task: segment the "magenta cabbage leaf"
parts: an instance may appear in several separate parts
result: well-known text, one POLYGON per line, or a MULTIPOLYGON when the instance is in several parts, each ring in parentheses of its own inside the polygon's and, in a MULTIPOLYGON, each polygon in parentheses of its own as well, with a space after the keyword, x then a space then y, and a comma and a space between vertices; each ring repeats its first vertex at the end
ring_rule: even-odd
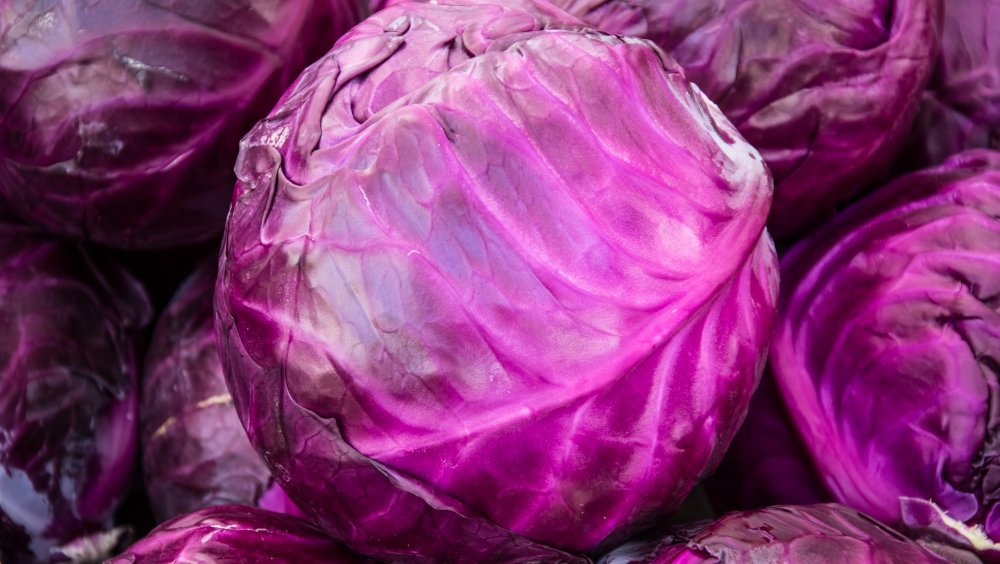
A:
POLYGON ((508 561, 553 558, 600 549, 667 515, 718 462, 743 417, 766 355, 778 282, 774 249, 764 229, 772 185, 761 158, 666 54, 647 41, 597 33, 544 3, 457 1, 437 4, 399 3, 364 21, 301 77, 282 105, 243 140, 237 171, 240 178, 224 242, 216 301, 223 367, 246 432, 293 500, 329 532, 361 552, 390 559, 508 561))
POLYGON ((794 248, 782 261, 782 307, 771 356, 773 372, 791 418, 825 484, 835 498, 892 525, 949 536, 958 545, 993 552, 1000 535, 1000 265, 1000 152, 978 150, 956 155, 941 166, 904 176, 848 209, 840 218, 794 248))
POLYGON ((52 231, 123 248, 159 248, 204 240, 221 232, 230 197, 237 143, 253 122, 266 114, 298 71, 332 46, 337 37, 360 19, 363 9, 357 0, 8 0, 0 3, 0 192, 23 218, 52 231))
POLYGON ((136 455, 137 336, 153 315, 143 287, 118 265, 73 245, 38 233, 35 229, 0 222, 0 486, 0 562, 60 561, 83 554, 73 551, 102 544, 98 538, 111 524, 112 514, 128 489, 136 455))

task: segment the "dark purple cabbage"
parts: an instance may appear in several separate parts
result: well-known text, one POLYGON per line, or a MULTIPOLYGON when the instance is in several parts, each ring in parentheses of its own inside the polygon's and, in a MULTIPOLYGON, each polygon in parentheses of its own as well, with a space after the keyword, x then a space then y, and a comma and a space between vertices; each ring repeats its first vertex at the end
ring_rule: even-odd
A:
POLYGON ((202 264, 182 285, 160 318, 146 359, 140 415, 144 479, 151 504, 158 522, 215 505, 238 504, 255 505, 275 511, 300 514, 273 479, 269 470, 250 444, 233 406, 217 351, 212 302, 216 267, 215 260, 202 264))
POLYGON ((774 251, 764 228, 772 184, 761 159, 668 56, 647 41, 606 35, 584 27, 547 3, 456 1, 436 4, 398 4, 356 26, 329 56, 307 70, 279 108, 244 139, 237 171, 240 177, 224 243, 216 301, 220 347, 230 389, 250 438, 293 500, 329 532, 363 553, 390 559, 506 561, 560 559, 610 546, 668 515, 718 462, 743 417, 763 366, 777 281, 774 251))
POLYGON ((139 563, 144 564, 171 564, 177 562, 206 562, 232 564, 259 562, 310 564, 362 564, 370 561, 352 553, 341 545, 327 537, 316 526, 296 517, 241 505, 227 505, 208 508, 178 517, 160 525, 117 557, 108 560, 107 564, 139 563))
POLYGON ((853 563, 944 564, 950 562, 866 515, 837 503, 802 506, 780 506, 726 515, 713 522, 676 531, 653 540, 633 541, 611 552, 599 560, 597 564, 686 564, 727 562, 736 563, 825 564, 837 562, 853 563))
POLYGON ((782 314, 772 346, 771 367, 791 419, 828 491, 835 498, 892 525, 982 551, 996 559, 1000 532, 1000 211, 1000 152, 977 150, 955 155, 943 165, 900 178, 848 209, 835 221, 792 249, 782 260, 782 314))
POLYGON ((137 363, 136 337, 153 315, 143 288, 122 268, 77 246, 43 235, 34 229, 0 222, 0 450, 0 561, 7 563, 60 560, 68 556, 82 557, 114 539, 105 535, 116 507, 128 490, 135 460, 136 440, 137 363))
POLYGON ((1000 0, 948 0, 945 4, 941 51, 936 70, 928 89, 924 92, 919 111, 906 148, 901 157, 901 166, 909 169, 942 163, 949 156, 967 149, 978 148, 1000 149, 1000 0))
POLYGON ((298 71, 328 49, 344 31, 359 20, 363 9, 360 0, 9 0, 0 3, 0 191, 19 215, 48 230, 123 248, 159 248, 204 241, 222 230, 234 179, 232 171, 239 139, 255 121, 266 114, 298 71))
POLYGON ((768 223, 769 230, 780 239, 813 227, 870 181, 880 176, 895 157, 913 120, 921 93, 931 73, 939 45, 941 0, 862 0, 847 2, 818 0, 556 0, 557 4, 589 23, 607 31, 651 39, 670 53, 684 68, 687 76, 716 102, 742 134, 764 157, 775 180, 774 203, 768 223))

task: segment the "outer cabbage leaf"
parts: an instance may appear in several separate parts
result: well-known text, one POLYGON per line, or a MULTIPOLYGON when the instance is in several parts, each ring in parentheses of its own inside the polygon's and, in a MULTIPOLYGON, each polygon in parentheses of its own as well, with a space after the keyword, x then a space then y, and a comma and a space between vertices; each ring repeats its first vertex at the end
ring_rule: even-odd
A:
POLYGON ((254 561, 263 562, 293 562, 303 564, 360 564, 369 561, 356 555, 323 534, 321 530, 301 519, 288 515, 240 505, 227 505, 208 508, 173 519, 159 526, 120 555, 107 561, 110 564, 134 563, 155 564, 207 562, 236 564, 254 561))
POLYGON ((831 562, 921 564, 942 564, 950 562, 862 513, 837 503, 800 506, 778 506, 752 511, 728 514, 711 523, 675 532, 652 541, 633 541, 613 551, 601 559, 597 564, 643 564, 739 562, 798 564, 825 564, 831 562))
POLYGON ((924 529, 936 536, 949 535, 957 544, 992 552, 1000 538, 1000 487, 998 374, 1000 370, 1000 220, 1000 152, 978 150, 957 155, 939 167, 902 177, 846 211, 839 219, 794 248, 783 260, 784 286, 780 321, 772 347, 771 366, 791 417, 833 497, 893 525, 924 529))
POLYGON ((256 120, 265 115, 298 71, 331 47, 335 39, 362 16, 359 0, 10 0, 0 3, 0 191, 19 215, 49 230, 122 248, 159 248, 205 240, 221 231, 230 198, 237 141, 256 120))
POLYGON ((210 506, 238 503, 256 505, 275 511, 301 514, 273 479, 269 470, 250 444, 240 423, 227 388, 216 345, 212 299, 217 265, 214 260, 202 264, 181 286, 160 318, 146 360, 140 413, 144 478, 151 505, 159 522, 210 506))
POLYGON ((128 489, 135 459, 137 377, 136 336, 153 315, 143 288, 118 265, 91 254, 77 246, 39 234, 35 229, 4 223, 0 225, 0 357, 0 561, 11 563, 55 560, 86 555, 85 551, 111 539, 100 536, 111 524, 112 513, 128 489))
POLYGON ((941 163, 950 156, 967 149, 978 148, 1000 149, 1000 32, 997 27, 1000 20, 1000 0, 948 0, 945 5, 941 52, 935 74, 923 96, 913 131, 901 158, 903 167, 912 168, 941 163))
POLYGON ((939 45, 941 1, 937 0, 867 0, 844 2, 814 0, 557 0, 557 4, 589 23, 606 31, 649 38, 668 51, 684 68, 688 77, 713 99, 748 141, 762 153, 775 179, 775 196, 768 227, 780 239, 816 225, 868 182, 879 177, 896 156, 913 121, 921 92, 931 73, 939 45))
POLYGON ((458 1, 447 4, 400 4, 381 11, 351 31, 331 54, 307 70, 279 108, 244 139, 237 168, 240 179, 225 238, 216 301, 220 347, 230 389, 248 434, 292 499, 330 533, 363 553, 394 559, 508 561, 569 559, 554 549, 583 553, 617 541, 675 509, 694 484, 716 465, 741 420, 763 365, 777 285, 774 249, 763 230, 772 186, 760 157, 666 55, 646 41, 596 33, 543 3, 458 1))

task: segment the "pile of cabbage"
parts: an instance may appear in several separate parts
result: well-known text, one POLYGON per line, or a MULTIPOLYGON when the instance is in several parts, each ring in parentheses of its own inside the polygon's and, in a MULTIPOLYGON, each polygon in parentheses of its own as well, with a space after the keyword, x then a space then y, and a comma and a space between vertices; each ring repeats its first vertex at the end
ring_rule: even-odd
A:
POLYGON ((0 562, 287 562, 350 563, 1000 562, 1000 24, 1000 0, 282 0, 0 0, 0 562))

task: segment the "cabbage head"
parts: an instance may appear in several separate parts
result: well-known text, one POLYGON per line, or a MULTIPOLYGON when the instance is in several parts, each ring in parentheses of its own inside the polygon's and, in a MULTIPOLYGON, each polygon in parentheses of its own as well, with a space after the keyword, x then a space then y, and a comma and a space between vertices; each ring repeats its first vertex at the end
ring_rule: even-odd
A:
POLYGON ((717 463, 741 421, 765 360, 777 287, 776 256, 764 226, 773 188, 762 159, 665 53, 646 41, 598 33, 543 2, 453 0, 445 3, 402 3, 379 12, 349 32, 332 52, 305 71, 279 107, 243 140, 233 205, 224 242, 216 299, 220 348, 231 394, 249 436, 291 498, 332 535, 367 555, 428 561, 564 559, 611 545, 670 512, 717 463))
POLYGON ((827 489, 835 500, 855 507, 882 521, 935 537, 944 536, 958 545, 991 553, 1000 537, 1000 276, 1000 153, 982 149, 956 155, 940 166, 900 178, 848 209, 834 222, 793 248, 782 260, 783 285, 780 316, 770 356, 773 373, 791 419, 827 489))
POLYGON ((0 193, 21 217, 50 231, 121 248, 149 249, 181 245, 208 239, 222 230, 234 180, 232 170, 239 139, 256 120, 265 115, 300 69, 330 48, 336 39, 362 16, 356 0, 8 0, 0 2, 0 193))

